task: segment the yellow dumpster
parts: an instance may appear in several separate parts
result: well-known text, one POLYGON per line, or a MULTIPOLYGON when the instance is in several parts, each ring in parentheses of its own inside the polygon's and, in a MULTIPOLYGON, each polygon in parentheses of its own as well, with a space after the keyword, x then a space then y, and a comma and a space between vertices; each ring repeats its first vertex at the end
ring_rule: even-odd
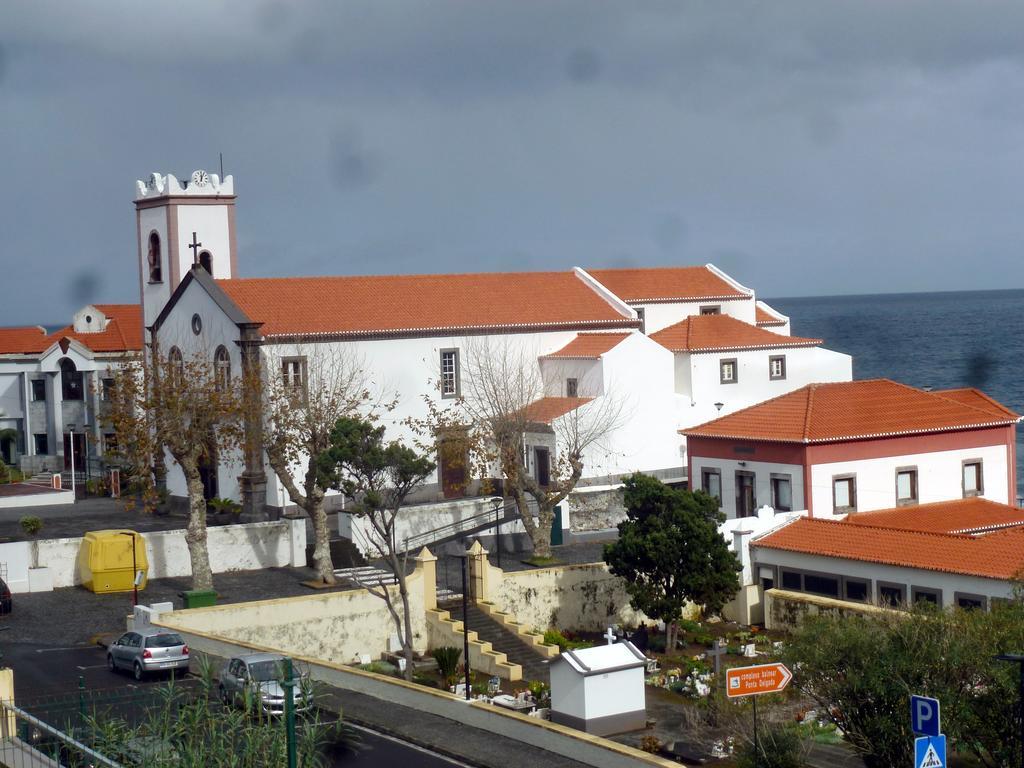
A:
POLYGON ((142 572, 138 587, 141 591, 145 586, 148 576, 148 564, 144 537, 133 531, 116 529, 86 532, 78 556, 79 576, 84 587, 96 593, 128 592, 133 590, 136 572, 142 572))

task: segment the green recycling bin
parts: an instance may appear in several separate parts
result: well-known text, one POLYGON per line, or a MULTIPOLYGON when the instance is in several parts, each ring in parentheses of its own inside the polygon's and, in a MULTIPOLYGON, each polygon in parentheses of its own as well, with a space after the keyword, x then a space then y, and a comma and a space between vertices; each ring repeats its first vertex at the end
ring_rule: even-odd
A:
POLYGON ((216 605, 217 592, 210 590, 189 590, 179 594, 183 598, 184 608, 188 609, 193 608, 208 607, 216 605))

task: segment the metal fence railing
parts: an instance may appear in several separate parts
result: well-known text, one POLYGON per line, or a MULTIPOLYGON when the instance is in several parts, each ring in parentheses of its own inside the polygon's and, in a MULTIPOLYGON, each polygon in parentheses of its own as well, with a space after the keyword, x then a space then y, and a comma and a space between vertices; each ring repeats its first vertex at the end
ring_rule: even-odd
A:
POLYGON ((68 733, 48 723, 11 703, 0 701, 0 764, 6 768, 123 768, 120 764, 97 752, 68 733))

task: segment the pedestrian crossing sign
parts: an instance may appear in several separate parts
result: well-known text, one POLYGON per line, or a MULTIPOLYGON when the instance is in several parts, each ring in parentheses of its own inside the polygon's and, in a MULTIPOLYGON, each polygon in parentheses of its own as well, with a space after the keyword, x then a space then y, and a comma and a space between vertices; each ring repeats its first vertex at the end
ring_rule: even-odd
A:
POLYGON ((915 768, 946 768, 946 736, 941 734, 937 736, 928 736, 915 739, 915 768))

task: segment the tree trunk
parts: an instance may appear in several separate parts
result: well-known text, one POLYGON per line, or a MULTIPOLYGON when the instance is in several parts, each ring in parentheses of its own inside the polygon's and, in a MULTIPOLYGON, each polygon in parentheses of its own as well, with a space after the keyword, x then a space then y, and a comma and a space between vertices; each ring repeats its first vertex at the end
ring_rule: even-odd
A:
POLYGON ((313 553, 314 565, 318 578, 327 584, 335 584, 334 566, 330 549, 330 535, 323 491, 317 489, 306 495, 307 505, 306 510, 313 523, 315 538, 315 545, 313 553))
POLYGON ((196 463, 188 461, 179 461, 186 479, 189 503, 189 517, 185 538, 189 552, 191 564, 193 589, 212 589, 213 585, 207 542, 206 513, 206 503, 202 481, 196 463))
POLYGON ((402 604, 404 625, 400 634, 406 665, 404 676, 407 681, 413 681, 413 653, 412 640, 413 636, 411 624, 409 597, 404 570, 400 565, 396 572, 402 604))

